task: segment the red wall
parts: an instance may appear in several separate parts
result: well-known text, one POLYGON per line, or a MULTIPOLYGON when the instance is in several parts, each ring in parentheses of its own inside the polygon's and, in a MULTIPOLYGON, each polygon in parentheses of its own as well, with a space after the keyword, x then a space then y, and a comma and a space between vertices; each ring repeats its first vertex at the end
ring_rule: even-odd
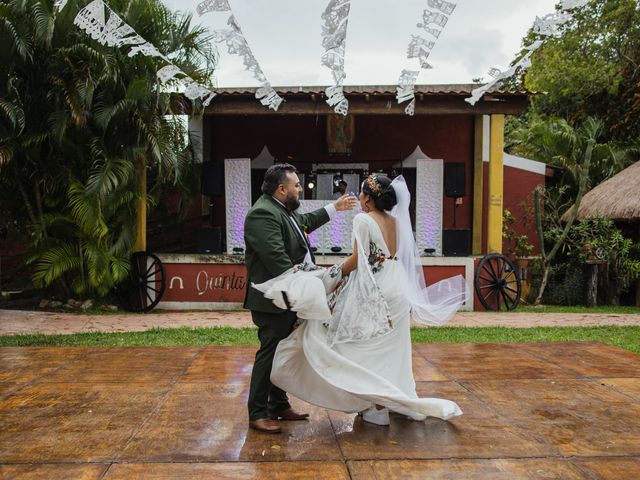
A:
MULTIPOLYGON (((527 234, 530 243, 534 245, 534 249, 533 254, 539 252, 539 244, 535 228, 535 219, 533 213, 533 192, 538 185, 544 185, 546 176, 506 166, 504 168, 504 183, 503 194, 504 208, 508 208, 516 220, 513 227, 517 235, 527 234)), ((507 252, 508 245, 503 240, 503 252, 507 252)))
MULTIPOLYGON (((359 115, 355 117, 355 133, 352 154, 348 156, 331 156, 327 153, 326 136, 326 116, 229 115, 205 117, 206 147, 205 159, 221 163, 226 158, 255 158, 265 145, 278 160, 291 162, 303 172, 311 171, 314 163, 369 163, 371 170, 383 169, 390 170, 390 166, 412 153, 418 144, 425 154, 449 162, 465 162, 468 166, 466 178, 467 194, 456 213, 458 228, 471 228, 472 216, 472 177, 474 117, 461 115, 423 116, 359 115)), ((445 230, 453 227, 453 200, 445 197, 443 217, 445 230)), ((224 198, 215 200, 215 224, 224 225, 225 211, 224 198)))
MULTIPOLYGON (((528 214, 530 218, 525 218, 525 205, 533 206, 533 192, 537 185, 545 184, 545 176, 516 168, 505 166, 503 172, 503 208, 509 209, 516 219, 513 228, 518 235, 527 234, 530 243, 534 245, 534 250, 532 254, 539 252, 539 245, 535 229, 535 221, 532 214, 528 214)), ((489 174, 488 163, 484 161, 483 185, 483 209, 485 213, 483 220, 482 251, 487 252, 487 223, 488 219, 486 213, 488 209, 488 180, 489 174)), ((503 253, 507 252, 508 243, 503 240, 503 253)))
MULTIPOLYGON (((246 289, 246 268, 244 264, 224 264, 172 263, 168 262, 163 264, 165 268, 167 280, 167 286, 161 301, 202 302, 243 302, 246 289)), ((466 270, 461 266, 444 267, 436 266, 424 267, 426 284, 430 285, 440 280, 460 274, 464 276, 466 270)), ((317 263, 322 264, 322 260, 320 256, 317 263)))

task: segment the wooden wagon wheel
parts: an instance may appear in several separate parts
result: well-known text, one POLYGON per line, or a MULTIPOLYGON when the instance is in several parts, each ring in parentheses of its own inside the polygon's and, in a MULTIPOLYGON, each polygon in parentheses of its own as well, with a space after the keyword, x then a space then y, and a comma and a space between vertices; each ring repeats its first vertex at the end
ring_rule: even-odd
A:
POLYGON ((516 308, 519 303, 522 291, 521 279, 514 265, 506 256, 499 254, 490 254, 485 256, 481 259, 475 274, 475 290, 483 306, 488 310, 496 311, 505 310, 512 310, 516 308))
POLYGON ((165 269, 160 259, 155 255, 149 252, 141 251, 133 254, 131 261, 131 272, 129 278, 120 284, 117 289, 118 297, 123 308, 129 311, 143 313, 150 311, 159 303, 164 293, 166 286, 166 274, 165 269))

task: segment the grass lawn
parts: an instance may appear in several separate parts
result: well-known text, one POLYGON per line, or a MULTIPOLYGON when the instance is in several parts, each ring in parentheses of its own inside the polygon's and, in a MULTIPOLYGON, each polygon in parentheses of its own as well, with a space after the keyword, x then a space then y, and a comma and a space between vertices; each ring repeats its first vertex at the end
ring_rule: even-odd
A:
MULTIPOLYGON (((191 328, 185 327, 174 329, 154 329, 143 332, 111 333, 86 333, 67 335, 21 335, 0 337, 0 347, 23 346, 164 346, 240 345, 258 345, 256 328, 235 328, 225 327, 203 328, 191 328)), ((417 343, 490 343, 584 341, 598 341, 640 353, 640 326, 601 326, 599 327, 564 327, 512 328, 497 327, 485 328, 452 327, 422 328, 412 328, 412 340, 417 343)))

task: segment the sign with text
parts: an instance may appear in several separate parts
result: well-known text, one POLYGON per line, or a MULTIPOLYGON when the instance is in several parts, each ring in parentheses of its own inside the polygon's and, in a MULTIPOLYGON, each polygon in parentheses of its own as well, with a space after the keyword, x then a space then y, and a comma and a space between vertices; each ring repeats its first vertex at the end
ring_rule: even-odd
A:
POLYGON ((168 302, 172 301, 183 302, 244 302, 247 279, 245 264, 212 264, 164 263, 167 281, 166 289, 161 301, 168 302))
MULTIPOLYGON (((246 268, 244 264, 186 263, 164 263, 167 281, 165 293, 162 298, 162 302, 190 302, 243 303, 247 286, 247 279, 246 268)), ((464 266, 425 266, 424 268, 427 285, 458 274, 465 275, 464 266)))

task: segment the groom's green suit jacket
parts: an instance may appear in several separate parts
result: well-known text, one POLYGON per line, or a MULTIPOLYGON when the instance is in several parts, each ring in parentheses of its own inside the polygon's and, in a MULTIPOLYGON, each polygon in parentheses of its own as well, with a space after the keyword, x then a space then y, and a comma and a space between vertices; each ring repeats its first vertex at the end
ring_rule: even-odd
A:
MULTIPOLYGON (((246 248, 247 288, 244 307, 250 310, 271 313, 279 313, 284 311, 278 308, 259 291, 251 287, 251 282, 259 284, 279 275, 293 266, 303 261, 307 251, 306 243, 294 226, 289 218, 290 212, 275 200, 272 196, 263 194, 250 209, 245 219, 244 230, 244 237, 246 248)), ((325 208, 321 208, 315 211, 305 214, 291 213, 305 232, 309 233, 328 222, 330 218, 325 208)))

